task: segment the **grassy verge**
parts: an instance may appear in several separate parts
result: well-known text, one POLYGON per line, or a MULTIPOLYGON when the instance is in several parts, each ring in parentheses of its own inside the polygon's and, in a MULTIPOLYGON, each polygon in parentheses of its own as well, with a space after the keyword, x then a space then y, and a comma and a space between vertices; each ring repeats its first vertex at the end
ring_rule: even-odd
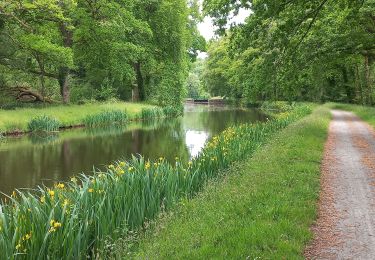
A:
POLYGON ((13 110, 0 110, 0 132, 28 131, 28 124, 31 120, 40 116, 46 116, 52 118, 54 118, 60 122, 60 126, 70 126, 83 124, 85 119, 89 116, 102 113, 111 110, 117 110, 126 111, 130 117, 135 117, 141 113, 142 109, 152 109, 154 106, 143 104, 120 102, 114 102, 110 103, 92 103, 83 105, 55 106, 43 108, 25 108, 13 110))
POLYGON ((375 107, 364 106, 349 104, 335 103, 331 103, 330 105, 332 108, 344 110, 353 112, 363 120, 370 124, 373 127, 375 127, 375 107))
POLYGON ((253 152, 277 132, 311 112, 309 107, 301 105, 288 112, 281 114, 273 120, 265 123, 253 124, 247 124, 231 127, 212 139, 198 156, 188 163, 181 163, 177 158, 174 164, 168 163, 162 158, 155 162, 146 161, 142 158, 134 158, 128 162, 120 161, 108 166, 106 171, 90 175, 82 175, 65 183, 57 183, 53 188, 42 187, 35 191, 15 191, 7 201, 0 204, 0 251, 6 259, 18 256, 33 259, 82 259, 87 256, 95 257, 99 254, 106 258, 106 252, 111 250, 111 244, 108 240, 115 240, 122 236, 123 232, 136 230, 144 226, 145 222, 157 216, 162 210, 172 208, 179 201, 184 198, 191 198, 204 187, 207 182, 217 177, 234 162, 253 152))
POLYGON ((205 190, 194 199, 181 204, 175 211, 161 218, 154 227, 149 230, 136 246, 130 247, 135 241, 119 241, 114 250, 116 257, 124 257, 133 254, 143 259, 208 259, 212 258, 225 259, 303 259, 303 251, 306 244, 312 236, 309 228, 316 217, 316 203, 318 198, 320 165, 330 117, 328 108, 324 106, 315 110, 313 114, 290 126, 275 137, 263 148, 258 150, 253 157, 242 160, 228 169, 224 180, 214 182, 208 185, 205 190))

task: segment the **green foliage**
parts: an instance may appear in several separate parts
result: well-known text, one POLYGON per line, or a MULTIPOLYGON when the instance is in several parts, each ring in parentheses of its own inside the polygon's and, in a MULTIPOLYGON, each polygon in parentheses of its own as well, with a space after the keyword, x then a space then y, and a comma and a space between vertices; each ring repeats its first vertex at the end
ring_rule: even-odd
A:
POLYGON ((255 1, 250 4, 246 1, 231 2, 227 1, 205 0, 204 5, 205 12, 213 17, 221 32, 225 32, 225 26, 231 12, 235 12, 242 8, 251 9, 252 13, 242 26, 235 26, 228 30, 226 36, 211 43, 208 49, 209 56, 206 67, 205 77, 207 87, 211 94, 224 93, 233 97, 247 99, 249 103, 261 100, 306 100, 318 102, 329 100, 354 103, 374 104, 375 50, 373 14, 375 10, 375 0, 357 1, 305 1, 299 0, 286 3, 282 1, 273 2, 266 0, 255 1))
POLYGON ((173 106, 167 106, 162 108, 164 116, 167 117, 174 117, 181 116, 183 113, 183 109, 185 109, 181 106, 177 107, 176 106, 172 107, 173 106))
POLYGON ((173 166, 162 158, 154 162, 147 161, 142 158, 134 158, 128 162, 120 161, 110 166, 103 172, 94 172, 93 176, 82 175, 78 178, 74 178, 69 182, 56 184, 54 188, 41 187, 37 192, 14 191, 9 202, 0 204, 0 250, 5 258, 11 258, 16 254, 24 253, 27 258, 40 258, 79 259, 101 255, 105 249, 107 236, 117 240, 125 231, 137 229, 147 221, 155 217, 163 209, 169 209, 182 198, 191 197, 204 187, 207 181, 219 175, 221 170, 226 168, 232 163, 251 153, 274 133, 309 113, 311 108, 302 106, 272 121, 261 124, 247 124, 236 127, 231 127, 210 141, 199 156, 186 164, 177 160, 173 166))
POLYGON ((155 119, 159 118, 164 117, 164 112, 162 108, 145 108, 141 110, 141 115, 140 113, 141 119, 155 119))
POLYGON ((105 111, 98 114, 88 115, 86 117, 83 121, 84 125, 87 127, 94 127, 110 125, 116 124, 121 125, 127 123, 129 117, 127 112, 126 111, 118 110, 111 110, 109 111, 105 111))
POLYGON ((232 87, 229 82, 230 68, 232 61, 227 54, 228 42, 228 38, 223 38, 222 40, 214 41, 210 42, 208 50, 208 57, 206 61, 205 66, 203 73, 203 80, 208 92, 213 96, 233 96, 232 87))
POLYGON ((205 88, 205 82, 203 76, 203 72, 205 61, 201 59, 197 59, 194 63, 191 64, 191 68, 188 76, 185 83, 187 92, 187 98, 200 99, 207 99, 210 97, 208 93, 205 88))
POLYGON ((165 117, 177 117, 182 115, 183 113, 183 106, 165 106, 167 107, 159 108, 160 107, 152 108, 146 108, 142 109, 140 114, 140 118, 145 120, 146 119, 155 119, 165 117))
POLYGON ((132 92, 137 93, 134 97, 135 101, 154 100, 163 105, 179 105, 184 95, 183 83, 187 75, 188 63, 196 58, 198 50, 205 50, 205 41, 198 33, 197 24, 201 19, 197 1, 173 0, 160 1, 156 0, 105 1, 101 0, 96 1, 68 0, 59 1, 49 0, 38 1, 16 0, 0 2, 0 73, 7 75, 7 83, 12 87, 23 81, 46 97, 63 98, 64 103, 69 103, 71 88, 84 88, 73 92, 75 101, 95 99, 104 100, 114 97, 125 99, 132 97, 132 92), (92 91, 87 91, 88 86, 92 91), (86 94, 90 96, 80 96, 86 94))
POLYGON ((60 123, 56 118, 53 118, 46 115, 42 115, 34 118, 28 123, 28 130, 32 132, 44 131, 49 132, 58 131, 61 124, 60 123))
POLYGON ((268 110, 281 112, 285 112, 293 110, 293 108, 298 104, 294 103, 296 102, 290 103, 283 101, 266 101, 262 103, 261 108, 263 110, 268 110))

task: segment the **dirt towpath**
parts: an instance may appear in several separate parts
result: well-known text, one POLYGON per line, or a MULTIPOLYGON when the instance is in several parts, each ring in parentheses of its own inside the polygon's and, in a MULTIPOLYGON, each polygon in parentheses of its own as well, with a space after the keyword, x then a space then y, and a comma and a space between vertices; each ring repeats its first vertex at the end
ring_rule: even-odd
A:
POLYGON ((319 203, 319 215, 317 223, 313 228, 314 234, 314 240, 307 248, 305 253, 306 259, 375 259, 375 132, 371 127, 362 121, 352 113, 336 110, 332 110, 333 118, 329 130, 329 135, 325 149, 325 154, 322 166, 321 191, 319 203))

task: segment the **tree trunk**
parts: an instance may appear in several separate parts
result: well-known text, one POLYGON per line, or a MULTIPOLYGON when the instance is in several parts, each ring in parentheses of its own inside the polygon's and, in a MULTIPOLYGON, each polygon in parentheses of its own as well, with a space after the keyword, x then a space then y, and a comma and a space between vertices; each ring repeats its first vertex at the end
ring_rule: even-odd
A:
POLYGON ((133 85, 132 94, 132 101, 134 102, 138 102, 140 100, 139 95, 139 89, 137 84, 135 84, 133 85))
POLYGON ((56 102, 51 99, 46 97, 45 97, 41 94, 27 87, 19 86, 8 89, 10 93, 10 94, 14 96, 16 99, 17 100, 23 102, 44 102, 51 103, 56 102))
POLYGON ((355 81, 356 91, 357 99, 359 99, 359 103, 363 105, 364 104, 363 91, 361 78, 358 63, 355 68, 355 81))
MULTIPOLYGON (((59 68, 59 77, 58 79, 60 87, 60 92, 64 103, 66 104, 70 102, 70 86, 69 82, 70 72, 68 67, 64 66, 63 66, 59 68)), ((73 32, 68 29, 66 23, 62 22, 60 25, 60 32, 62 36, 63 40, 63 46, 68 48, 72 48, 73 44, 73 32)))
POLYGON ((371 57, 368 53, 364 55, 364 61, 365 77, 366 95, 366 100, 368 105, 372 105, 374 103, 373 100, 373 86, 371 75, 371 66, 373 62, 372 55, 371 57))
POLYGON ((35 56, 36 61, 37 61, 40 72, 39 79, 40 77, 41 89, 41 93, 42 99, 40 100, 44 100, 44 98, 46 95, 45 84, 45 80, 44 75, 45 77, 45 72, 43 60, 37 53, 35 56))
POLYGON ((349 103, 353 103, 354 99, 354 95, 355 96, 350 85, 348 77, 348 73, 346 67, 344 66, 341 67, 343 78, 344 87, 346 94, 347 98, 347 102, 349 103))
POLYGON ((136 83, 134 86, 132 96, 133 101, 144 101, 145 99, 144 85, 144 81, 143 76, 141 70, 141 64, 139 61, 133 64, 133 65, 136 75, 136 83))
POLYGON ((60 93, 62 97, 64 105, 70 102, 70 94, 69 75, 69 68, 65 67, 61 67, 59 70, 59 77, 58 79, 60 87, 60 93))

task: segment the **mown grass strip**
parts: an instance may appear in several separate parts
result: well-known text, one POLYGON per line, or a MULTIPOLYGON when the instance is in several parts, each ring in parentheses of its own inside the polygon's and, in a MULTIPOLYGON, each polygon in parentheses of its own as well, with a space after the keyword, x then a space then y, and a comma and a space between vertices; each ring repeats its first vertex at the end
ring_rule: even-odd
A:
POLYGON ((90 115, 100 114, 105 111, 112 110, 119 110, 126 111, 131 118, 138 116, 143 108, 154 108, 155 106, 137 103, 119 102, 113 102, 109 103, 91 103, 83 105, 67 105, 51 106, 43 108, 18 108, 14 110, 6 110, 0 109, 0 133, 24 132, 28 131, 28 124, 32 119, 41 115, 45 115, 52 118, 56 118, 61 123, 59 127, 67 127, 71 126, 82 125, 85 118, 90 115))
POLYGON ((135 241, 124 240, 117 243, 113 256, 120 257, 137 256, 144 259, 303 259, 303 249, 312 236, 309 228, 316 217, 316 206, 319 190, 320 165, 330 117, 329 109, 325 106, 317 108, 313 114, 290 126, 275 137, 265 147, 258 150, 252 158, 248 157, 232 166, 224 175, 228 176, 223 180, 210 183, 202 193, 194 199, 183 203, 173 212, 161 218, 146 234, 139 242, 140 247, 128 245, 139 245, 135 241))
POLYGON ((69 182, 56 184, 54 188, 42 187, 36 192, 15 191, 10 198, 8 203, 0 203, 0 250, 5 258, 12 258, 16 256, 22 256, 32 259, 80 259, 97 256, 108 249, 107 238, 117 239, 126 231, 139 229, 147 221, 158 215, 160 211, 171 208, 183 198, 192 198, 210 180, 219 176, 222 170, 228 168, 233 162, 242 158, 255 150, 275 133, 311 112, 308 106, 301 105, 288 112, 280 114, 276 119, 265 123, 253 124, 247 124, 231 127, 212 139, 203 150, 197 158, 185 164, 178 161, 173 165, 162 158, 154 162, 146 161, 142 158, 134 158, 130 161, 125 162, 121 161, 109 166, 105 172, 96 173, 92 176, 82 175, 78 178, 74 178, 69 182))
POLYGON ((31 132, 58 132, 60 128, 81 127, 85 126, 90 128, 101 127, 107 127, 112 125, 123 126, 130 121, 156 119, 163 118, 176 117, 183 114, 183 107, 174 107, 168 106, 162 108, 144 104, 134 104, 120 102, 112 104, 98 103, 96 107, 91 104, 83 105, 79 106, 75 105, 67 106, 56 106, 36 109, 34 108, 6 111, 0 110, 0 134, 5 135, 13 135, 31 132))

